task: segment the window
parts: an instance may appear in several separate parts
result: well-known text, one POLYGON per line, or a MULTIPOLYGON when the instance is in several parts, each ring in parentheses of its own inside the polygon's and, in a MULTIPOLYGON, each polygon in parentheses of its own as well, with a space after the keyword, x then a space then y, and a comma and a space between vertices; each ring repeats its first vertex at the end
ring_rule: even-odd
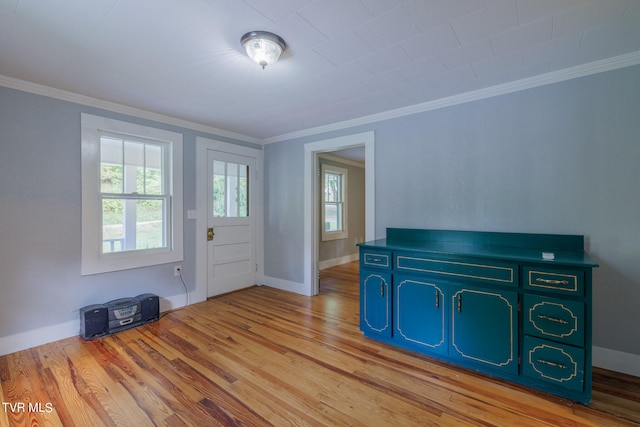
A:
POLYGON ((82 119, 82 274, 91 274, 172 262, 182 260, 182 135, 176 133, 129 123, 83 114, 82 119))
POLYGON ((322 174, 323 197, 322 204, 322 241, 341 239, 347 238, 347 218, 346 199, 347 177, 347 170, 338 167, 322 164, 321 170, 322 174))
POLYGON ((248 180, 249 166, 241 164, 222 161, 218 160, 214 160, 213 165, 213 216, 217 218, 229 218, 248 217, 249 213, 248 186, 248 180))

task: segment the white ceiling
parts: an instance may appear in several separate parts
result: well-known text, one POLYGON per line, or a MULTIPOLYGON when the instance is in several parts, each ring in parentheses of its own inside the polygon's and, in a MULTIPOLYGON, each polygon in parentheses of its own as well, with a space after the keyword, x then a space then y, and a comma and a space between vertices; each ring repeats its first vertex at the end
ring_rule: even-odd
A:
POLYGON ((339 122, 356 119, 635 52, 640 50, 640 0, 89 0, 0 0, 0 75, 172 117, 244 135, 259 141, 339 122), (246 57, 238 40, 250 30, 271 30, 284 38, 289 46, 279 62, 263 70, 246 57))

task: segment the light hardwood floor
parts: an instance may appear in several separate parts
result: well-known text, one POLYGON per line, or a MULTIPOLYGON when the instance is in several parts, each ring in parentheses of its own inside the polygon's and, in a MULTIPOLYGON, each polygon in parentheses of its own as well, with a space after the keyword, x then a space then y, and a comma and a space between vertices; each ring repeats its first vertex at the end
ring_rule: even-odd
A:
POLYGON ((164 315, 158 322, 88 342, 75 337, 0 357, 1 399, 0 426, 212 426, 217 425, 282 426, 426 426, 430 425, 503 426, 616 426, 640 424, 640 379, 595 368, 593 402, 586 406, 504 382, 364 338, 358 328, 359 314, 357 262, 322 271, 321 295, 310 298, 265 287, 254 287, 199 303, 164 315))

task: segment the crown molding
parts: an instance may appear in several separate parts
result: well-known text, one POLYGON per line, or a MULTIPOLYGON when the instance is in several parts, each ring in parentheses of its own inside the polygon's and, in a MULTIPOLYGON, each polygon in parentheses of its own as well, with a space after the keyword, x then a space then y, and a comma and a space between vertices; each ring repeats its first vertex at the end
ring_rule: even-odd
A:
POLYGON ((324 133, 410 115, 493 97, 551 84, 626 67, 640 64, 640 51, 635 51, 627 54, 543 74, 515 81, 473 91, 455 95, 423 103, 353 119, 264 139, 261 143, 268 144, 324 133))
POLYGON ((577 78, 640 64, 640 50, 630 53, 515 81, 401 108, 353 119, 262 139, 220 129, 137 108, 53 88, 5 76, 0 75, 0 86, 88 106, 164 123, 249 143, 264 145, 348 128, 401 117, 484 99, 569 80, 577 78))
POLYGON ((209 126, 137 108, 95 98, 70 92, 1 75, 0 76, 0 86, 70 102, 86 106, 98 108, 135 117, 143 119, 151 120, 192 130, 249 143, 258 144, 263 144, 262 139, 224 130, 209 126))

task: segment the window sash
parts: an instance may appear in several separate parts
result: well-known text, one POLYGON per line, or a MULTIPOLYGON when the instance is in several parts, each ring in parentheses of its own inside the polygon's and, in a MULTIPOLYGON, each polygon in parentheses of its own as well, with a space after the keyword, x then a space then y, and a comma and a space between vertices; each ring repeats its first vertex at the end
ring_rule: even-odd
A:
POLYGON ((339 203, 343 202, 343 174, 339 173, 326 171, 325 174, 324 185, 325 199, 325 203, 334 202, 339 203))
POLYGON ((346 201, 347 195, 347 170, 339 167, 322 164, 321 170, 322 180, 322 218, 321 237, 323 241, 348 238, 347 223, 346 201))
POLYGON ((325 202, 324 207, 324 232, 343 232, 343 214, 344 204, 335 202, 325 202), (335 215, 335 221, 330 221, 327 219, 332 219, 335 215))
POLYGON ((101 214, 100 224, 100 257, 107 257, 117 253, 139 251, 167 251, 171 246, 171 235, 170 231, 171 219, 171 196, 142 195, 102 194, 100 198, 101 214), (160 218, 146 221, 140 221, 138 202, 152 202, 155 201, 161 202, 160 213, 160 218), (120 223, 109 224, 105 223, 105 201, 124 201, 119 213, 122 219, 120 223), (116 231, 119 227, 120 232, 116 234, 106 232, 109 228, 116 231), (159 223, 159 232, 153 230, 158 228, 154 223, 159 223))

